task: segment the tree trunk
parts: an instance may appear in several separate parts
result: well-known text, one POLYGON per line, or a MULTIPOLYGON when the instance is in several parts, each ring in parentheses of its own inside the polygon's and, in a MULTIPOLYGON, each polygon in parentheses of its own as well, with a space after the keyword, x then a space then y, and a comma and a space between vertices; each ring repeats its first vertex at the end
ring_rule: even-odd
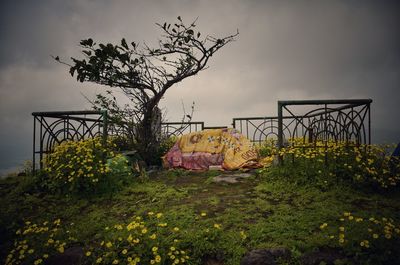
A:
POLYGON ((157 165, 159 162, 158 154, 159 144, 159 139, 158 134, 161 132, 157 124, 159 117, 159 110, 156 105, 152 108, 148 108, 144 114, 143 120, 139 124, 137 132, 136 139, 137 150, 141 158, 148 166, 153 165, 157 165))

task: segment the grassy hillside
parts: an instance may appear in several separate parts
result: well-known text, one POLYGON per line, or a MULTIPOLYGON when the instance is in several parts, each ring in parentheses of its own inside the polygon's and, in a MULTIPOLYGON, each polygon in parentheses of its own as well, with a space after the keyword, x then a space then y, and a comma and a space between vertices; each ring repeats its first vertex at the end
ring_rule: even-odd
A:
POLYGON ((58 193, 52 193, 40 187, 41 178, 29 176, 5 179, 0 181, 0 194, 2 209, 0 216, 1 231, 1 259, 15 265, 21 260, 27 264, 57 264, 65 253, 74 252, 82 264, 239 264, 243 256, 250 250, 282 248, 290 252, 290 256, 281 257, 276 260, 278 264, 318 264, 325 258, 324 264, 337 260, 335 264, 395 264, 400 262, 396 250, 399 246, 400 228, 400 193, 394 184, 390 188, 371 186, 366 179, 361 182, 333 176, 329 168, 334 167, 345 177, 348 172, 355 174, 350 167, 345 173, 339 165, 340 161, 327 165, 316 158, 303 160, 298 156, 294 162, 289 155, 282 166, 277 165, 250 172, 251 176, 233 184, 213 182, 213 177, 224 173, 214 171, 204 172, 193 172, 181 170, 165 170, 149 172, 148 176, 134 177, 112 192, 98 195, 58 193))

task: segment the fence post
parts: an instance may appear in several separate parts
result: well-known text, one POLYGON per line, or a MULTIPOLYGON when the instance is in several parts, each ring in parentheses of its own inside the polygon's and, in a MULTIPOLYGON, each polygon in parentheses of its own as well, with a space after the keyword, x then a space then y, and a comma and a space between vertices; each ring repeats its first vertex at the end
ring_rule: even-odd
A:
MULTIPOLYGON (((282 102, 280 101, 278 101, 278 151, 280 152, 283 146, 283 123, 282 106, 282 102)), ((278 155, 279 163, 282 163, 283 161, 283 160, 280 154, 278 155)))
POLYGON ((107 110, 102 110, 101 113, 102 113, 103 123, 103 133, 102 137, 103 145, 105 146, 107 141, 108 133, 108 114, 107 110))

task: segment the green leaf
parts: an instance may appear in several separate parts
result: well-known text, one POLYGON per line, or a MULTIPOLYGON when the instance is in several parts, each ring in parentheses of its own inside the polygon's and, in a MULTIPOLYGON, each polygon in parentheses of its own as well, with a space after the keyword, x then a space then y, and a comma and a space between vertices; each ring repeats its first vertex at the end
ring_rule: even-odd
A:
POLYGON ((74 76, 74 73, 76 69, 74 68, 76 67, 71 67, 69 71, 69 74, 70 72, 71 76, 74 76))
POLYGON ((81 51, 88 56, 91 56, 91 51, 85 50, 81 51))
POLYGON ((122 38, 121 43, 121 44, 125 49, 129 49, 127 44, 125 38, 122 38))
POLYGON ((90 38, 86 40, 82 40, 80 43, 80 45, 85 46, 92 46, 93 44, 93 40, 90 38))

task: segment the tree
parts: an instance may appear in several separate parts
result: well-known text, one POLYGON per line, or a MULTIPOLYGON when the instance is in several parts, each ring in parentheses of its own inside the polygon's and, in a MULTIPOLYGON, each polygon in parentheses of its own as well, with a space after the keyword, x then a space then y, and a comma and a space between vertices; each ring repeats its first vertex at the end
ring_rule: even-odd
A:
POLYGON ((80 41, 80 45, 82 49, 83 59, 71 58, 73 63, 71 64, 60 61, 59 57, 55 57, 56 60, 69 66, 69 71, 72 76, 76 75, 77 80, 81 82, 91 82, 121 89, 124 94, 129 98, 131 104, 120 106, 111 90, 107 90, 106 95, 97 95, 97 99, 93 103, 96 108, 106 108, 110 111, 113 121, 123 123, 132 135, 136 149, 143 160, 149 164, 153 163, 152 156, 157 148, 159 143, 153 124, 159 112, 158 105, 167 90, 175 84, 206 69, 210 58, 219 50, 230 42, 234 41, 238 31, 234 34, 220 38, 202 34, 195 30, 196 20, 187 26, 179 16, 176 23, 155 24, 163 31, 156 48, 151 48, 147 44, 139 45, 132 41, 129 45, 124 37, 119 44, 96 44, 91 38, 80 41))

